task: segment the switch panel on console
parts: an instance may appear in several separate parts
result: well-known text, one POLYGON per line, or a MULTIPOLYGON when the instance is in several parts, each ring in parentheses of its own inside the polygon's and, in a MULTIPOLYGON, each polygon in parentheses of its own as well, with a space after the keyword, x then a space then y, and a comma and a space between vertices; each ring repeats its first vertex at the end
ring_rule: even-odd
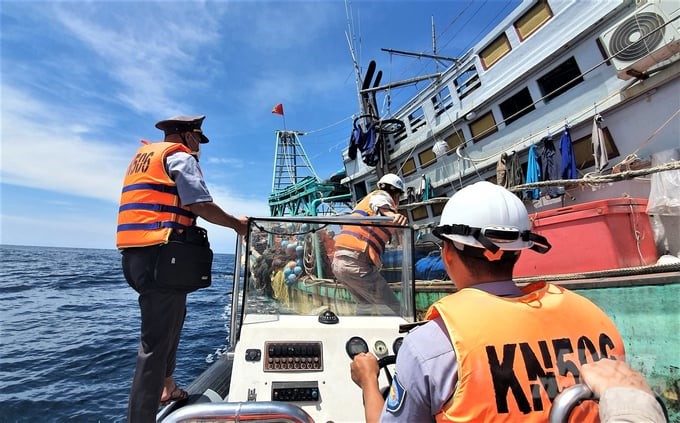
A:
POLYGON ((280 342, 265 342, 264 371, 280 372, 295 371, 323 371, 323 361, 322 346, 321 342, 280 342))
POLYGON ((319 402, 319 392, 318 383, 315 381, 303 381, 301 382, 272 382, 272 401, 282 401, 291 402, 295 401, 306 402, 319 402))

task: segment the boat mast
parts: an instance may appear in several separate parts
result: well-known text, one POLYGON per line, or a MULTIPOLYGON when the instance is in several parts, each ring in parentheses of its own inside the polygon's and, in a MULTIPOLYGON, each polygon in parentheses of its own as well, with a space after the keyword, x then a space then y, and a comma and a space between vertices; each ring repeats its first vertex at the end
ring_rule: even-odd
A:
POLYGON ((347 30, 345 33, 349 49, 352 59, 353 66, 355 73, 355 80, 358 104, 359 104, 360 115, 366 114, 362 100, 361 91, 363 80, 362 81, 361 71, 357 57, 355 46, 355 33, 353 25, 353 21, 351 11, 351 6, 348 0, 345 0, 345 4, 347 21, 347 30))
POLYGON ((272 185, 272 192, 278 192, 290 186, 298 183, 304 178, 311 177, 315 180, 319 179, 300 141, 298 136, 305 133, 298 131, 276 130, 276 147, 274 163, 274 171, 272 185))

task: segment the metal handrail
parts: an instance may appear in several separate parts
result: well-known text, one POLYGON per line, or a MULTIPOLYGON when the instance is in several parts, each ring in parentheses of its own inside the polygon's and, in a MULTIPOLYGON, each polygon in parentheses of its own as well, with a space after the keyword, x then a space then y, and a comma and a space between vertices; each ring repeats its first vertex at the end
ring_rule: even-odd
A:
POLYGON ((239 311, 238 306, 240 302, 240 289, 241 267, 241 263, 243 236, 237 235, 236 244, 234 268, 234 278, 232 292, 232 297, 231 316, 229 338, 229 349, 233 350, 235 346, 237 331, 236 325, 238 321, 236 314, 239 311))
POLYGON ((571 413, 575 407, 585 400, 593 399, 594 395, 588 386, 581 384, 577 384, 565 389, 554 399, 549 416, 549 423, 564 423, 568 422, 571 413))
POLYGON ((165 423, 181 423, 196 420, 209 419, 214 422, 220 419, 230 422, 243 422, 300 423, 314 423, 312 417, 298 406, 283 402, 256 402, 225 402, 193 404, 180 408, 161 421, 165 423))
MULTIPOLYGON (((549 416, 549 423, 568 423, 570 415, 574 408, 582 402, 586 400, 592 400, 599 401, 588 386, 583 384, 577 384, 563 390, 553 401, 549 416)), ((668 411, 662 399, 656 392, 652 393, 659 404, 664 415, 666 421, 669 421, 668 411)))

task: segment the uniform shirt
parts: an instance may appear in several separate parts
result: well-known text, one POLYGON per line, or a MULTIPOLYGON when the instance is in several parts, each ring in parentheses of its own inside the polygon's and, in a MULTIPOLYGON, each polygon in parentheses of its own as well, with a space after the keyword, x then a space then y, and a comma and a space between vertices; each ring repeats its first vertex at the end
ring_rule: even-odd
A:
POLYGON ((656 398, 643 391, 631 388, 619 387, 615 387, 606 390, 602 395, 599 401, 599 412, 602 423, 665 423, 666 419, 664 415, 664 412, 656 398))
MULTIPOLYGON (((395 392, 403 391, 399 396, 400 401, 386 401, 380 422, 435 422, 434 416, 441 411, 444 405, 453 395, 457 381, 458 365, 455 353, 445 325, 441 318, 437 318, 415 329, 405 337, 398 353, 393 384, 398 383, 400 387, 395 392)), ((475 285, 471 287, 502 297, 519 297, 525 294, 512 281, 508 280, 475 285)))
POLYGON ((166 166, 168 173, 175 183, 177 187, 179 196, 183 206, 185 206, 196 203, 213 201, 205 182, 198 162, 193 155, 183 152, 177 152, 166 157, 166 166))

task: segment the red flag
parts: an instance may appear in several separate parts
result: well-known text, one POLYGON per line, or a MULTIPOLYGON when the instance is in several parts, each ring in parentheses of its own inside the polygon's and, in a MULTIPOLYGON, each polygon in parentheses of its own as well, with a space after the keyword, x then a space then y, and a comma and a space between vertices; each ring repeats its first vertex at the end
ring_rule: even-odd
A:
POLYGON ((279 103, 272 109, 272 113, 282 115, 284 115, 283 106, 281 103, 279 103))

